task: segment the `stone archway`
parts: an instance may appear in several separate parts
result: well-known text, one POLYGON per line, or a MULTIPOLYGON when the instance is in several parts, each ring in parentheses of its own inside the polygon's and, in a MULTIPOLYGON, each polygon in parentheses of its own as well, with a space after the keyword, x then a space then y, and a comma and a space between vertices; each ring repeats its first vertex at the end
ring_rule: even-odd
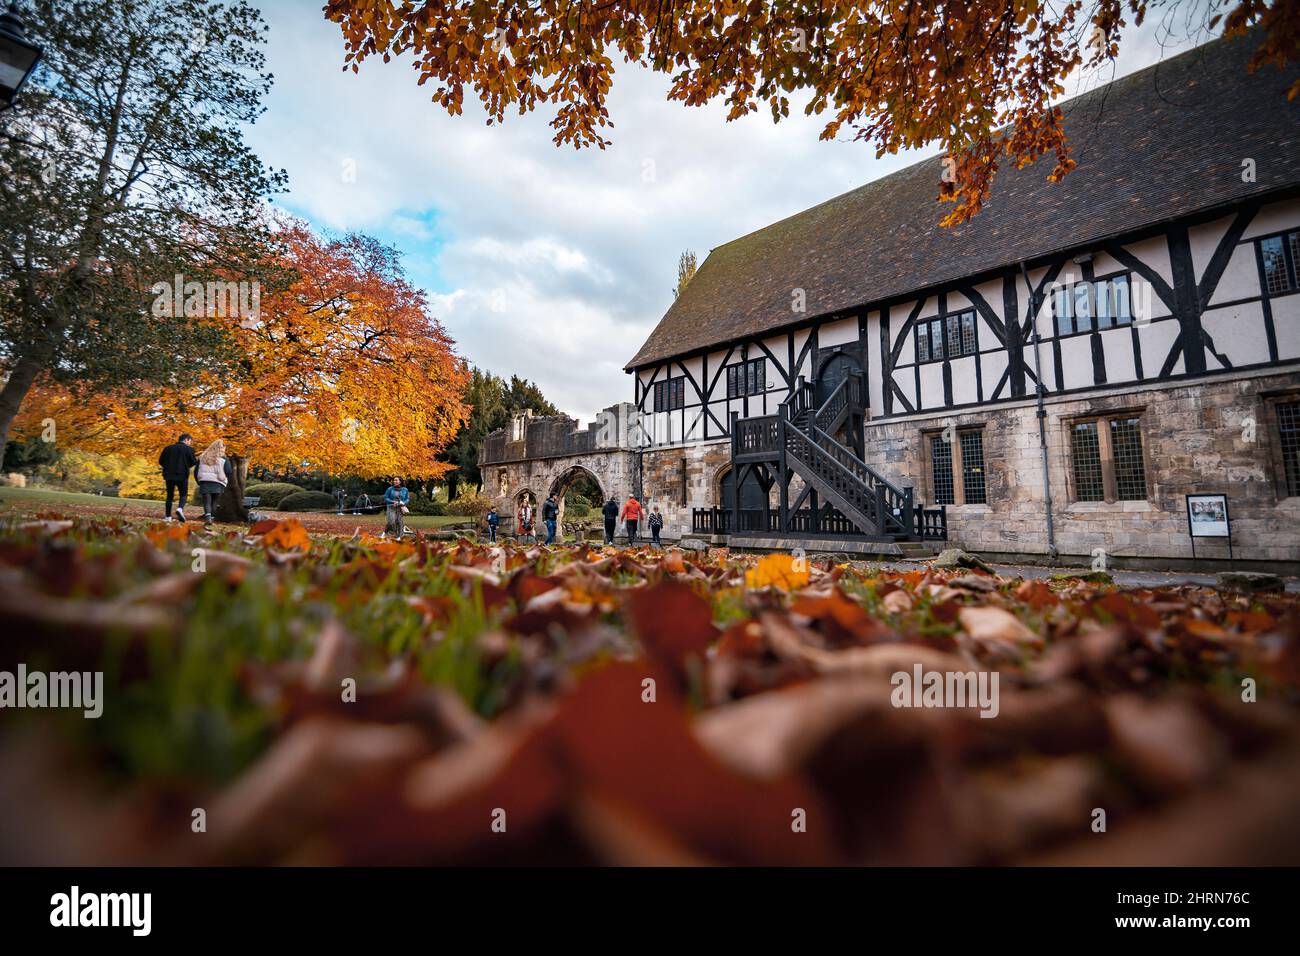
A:
POLYGON ((584 480, 595 486, 598 492, 592 504, 596 510, 604 503, 607 493, 605 487, 595 473, 582 465, 573 465, 560 473, 553 481, 548 492, 556 496, 558 508, 557 522, 562 530, 565 520, 566 494, 572 486, 584 480))

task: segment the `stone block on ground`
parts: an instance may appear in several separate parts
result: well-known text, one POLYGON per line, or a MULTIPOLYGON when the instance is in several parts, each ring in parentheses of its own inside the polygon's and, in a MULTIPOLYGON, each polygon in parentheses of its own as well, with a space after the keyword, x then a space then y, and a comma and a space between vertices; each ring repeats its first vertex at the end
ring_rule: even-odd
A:
POLYGON ((1284 583, 1282 578, 1274 574, 1259 572, 1220 572, 1217 577, 1217 584, 1220 589, 1254 593, 1263 592, 1284 591, 1284 583))
POLYGON ((994 573, 989 565, 977 556, 956 548, 951 548, 941 551, 932 564, 936 568, 953 569, 958 568, 979 569, 989 573, 994 573))

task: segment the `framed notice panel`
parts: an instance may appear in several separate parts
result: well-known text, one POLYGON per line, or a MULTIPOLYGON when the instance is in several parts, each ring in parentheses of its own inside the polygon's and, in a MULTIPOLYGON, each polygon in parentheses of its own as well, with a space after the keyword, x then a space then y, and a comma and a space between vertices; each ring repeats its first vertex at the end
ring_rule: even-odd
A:
POLYGON ((1226 494, 1188 494, 1187 502, 1189 534, 1192 538, 1205 537, 1230 538, 1228 504, 1226 494))

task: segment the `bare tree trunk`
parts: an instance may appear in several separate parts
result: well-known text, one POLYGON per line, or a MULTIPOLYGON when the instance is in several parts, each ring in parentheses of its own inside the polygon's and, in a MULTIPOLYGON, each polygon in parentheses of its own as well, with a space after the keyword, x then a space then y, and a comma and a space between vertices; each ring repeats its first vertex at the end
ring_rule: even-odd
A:
POLYGON ((0 462, 2 462, 12 424, 24 400, 41 369, 41 363, 27 356, 19 359, 0 392, 0 462))
POLYGON ((248 460, 235 455, 229 455, 229 460, 232 467, 232 475, 216 505, 214 515, 217 521, 229 523, 244 523, 248 521, 248 510, 243 504, 248 468, 248 460))

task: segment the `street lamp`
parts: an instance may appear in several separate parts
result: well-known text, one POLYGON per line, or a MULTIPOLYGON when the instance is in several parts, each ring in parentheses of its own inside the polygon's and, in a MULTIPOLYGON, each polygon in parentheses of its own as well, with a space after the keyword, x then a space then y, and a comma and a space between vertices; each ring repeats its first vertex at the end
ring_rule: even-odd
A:
POLYGON ((41 49, 27 39, 22 21, 18 13, 16 2, 11 2, 7 11, 0 15, 0 113, 11 107, 18 93, 41 57, 41 49))

